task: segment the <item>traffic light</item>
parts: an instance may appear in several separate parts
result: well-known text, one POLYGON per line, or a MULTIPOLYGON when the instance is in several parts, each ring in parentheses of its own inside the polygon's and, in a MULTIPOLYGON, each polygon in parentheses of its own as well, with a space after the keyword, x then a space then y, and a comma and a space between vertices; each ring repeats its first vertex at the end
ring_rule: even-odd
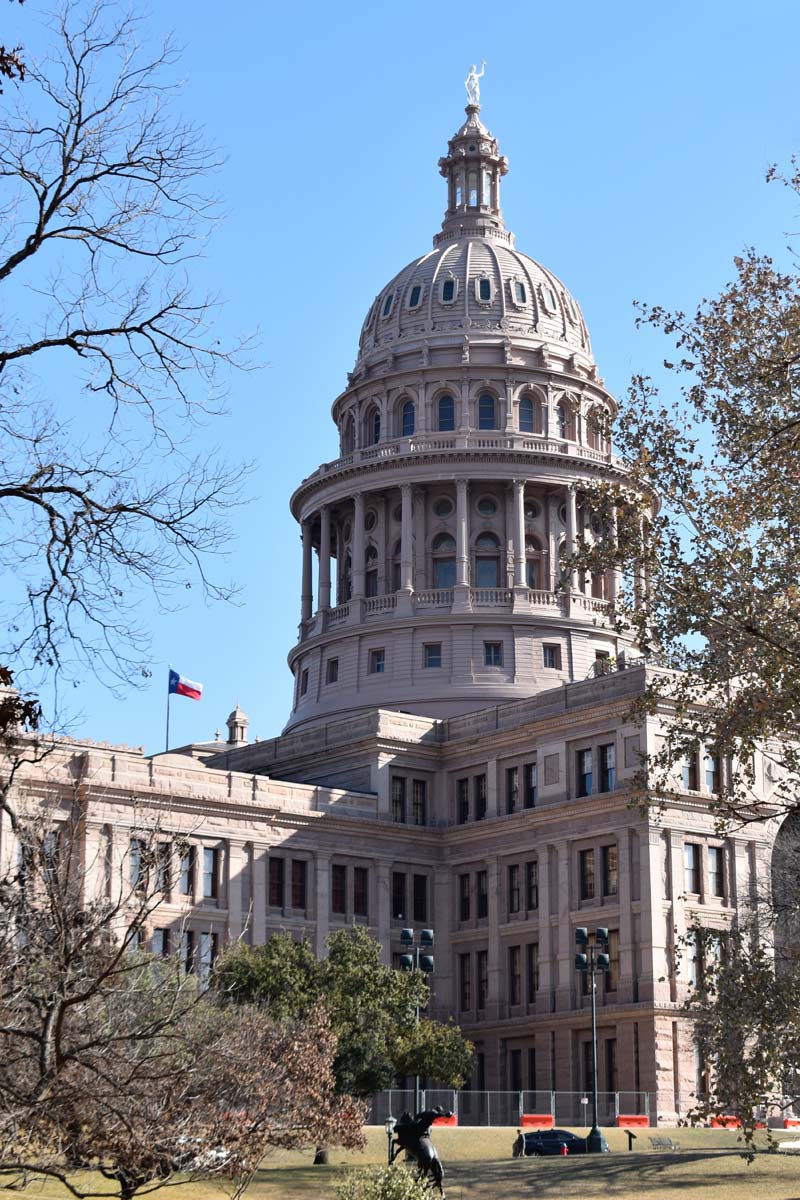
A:
POLYGON ((399 965, 401 970, 406 971, 410 971, 414 969, 414 960, 412 954, 404 954, 400 956, 399 965))
POLYGON ((609 938, 609 930, 605 927, 598 927, 595 932, 595 940, 597 945, 602 949, 607 949, 609 938))
POLYGON ((429 975, 434 972, 434 959, 432 955, 420 955, 419 964, 420 969, 424 974, 429 975))
POLYGON ((588 969, 588 956, 584 953, 575 953, 575 969, 583 971, 588 969))
POLYGON ((414 930, 410 928, 402 928, 400 934, 400 942, 405 946, 411 946, 414 942, 414 930))
POLYGON ((420 945, 424 948, 432 948, 434 944, 434 931, 431 929, 422 929, 420 935, 420 945))
POLYGON ((586 946, 588 943, 588 929, 585 927, 577 927, 575 931, 575 941, 577 946, 586 946))

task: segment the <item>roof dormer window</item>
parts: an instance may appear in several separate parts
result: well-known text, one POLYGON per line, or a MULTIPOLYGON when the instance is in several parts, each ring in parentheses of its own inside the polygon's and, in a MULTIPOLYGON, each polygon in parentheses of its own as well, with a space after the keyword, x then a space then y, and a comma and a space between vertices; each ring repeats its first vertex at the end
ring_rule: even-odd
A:
POLYGON ((544 309, 551 315, 555 315, 557 311, 557 300, 554 290, 545 284, 540 284, 539 289, 542 302, 544 309))
POLYGON ((484 275, 475 280, 475 297, 478 302, 484 304, 490 303, 492 299, 492 282, 490 278, 484 275))
POLYGON ((416 284, 412 286, 408 295, 407 308, 411 310, 418 308, 422 302, 423 292, 422 285, 416 284))
POLYGON ((520 306, 524 306, 527 302, 527 290, 524 283, 518 279, 514 279, 511 284, 512 296, 515 305, 520 306))
POLYGON ((381 312, 382 318, 387 318, 390 314, 392 309, 394 297, 394 293, 390 292, 386 297, 383 304, 381 312))
POLYGON ((457 294, 457 281, 454 277, 450 277, 443 280, 441 285, 440 298, 442 304, 451 304, 455 302, 457 294))

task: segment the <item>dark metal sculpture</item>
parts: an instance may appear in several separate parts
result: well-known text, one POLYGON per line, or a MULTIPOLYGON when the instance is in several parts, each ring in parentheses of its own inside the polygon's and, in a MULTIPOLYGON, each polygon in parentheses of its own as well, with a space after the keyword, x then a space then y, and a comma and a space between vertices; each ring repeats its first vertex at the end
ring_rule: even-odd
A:
POLYGON ((438 1188, 439 1196, 444 1200, 445 1195, 443 1187, 443 1167, 438 1154, 430 1138, 430 1129, 436 1118, 453 1116, 452 1112, 438 1107, 420 1112, 413 1118, 409 1112, 404 1112, 397 1121, 394 1130, 395 1137, 392 1146, 392 1163, 401 1151, 405 1151, 417 1165, 418 1178, 429 1179, 431 1188, 438 1188))

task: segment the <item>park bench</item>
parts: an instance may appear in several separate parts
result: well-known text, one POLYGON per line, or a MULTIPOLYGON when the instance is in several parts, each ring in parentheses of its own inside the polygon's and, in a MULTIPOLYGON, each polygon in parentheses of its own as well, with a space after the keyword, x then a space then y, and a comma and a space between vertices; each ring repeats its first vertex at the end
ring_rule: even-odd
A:
POLYGON ((669 1136, 657 1136, 648 1138, 654 1150, 680 1151, 680 1144, 676 1142, 669 1136))

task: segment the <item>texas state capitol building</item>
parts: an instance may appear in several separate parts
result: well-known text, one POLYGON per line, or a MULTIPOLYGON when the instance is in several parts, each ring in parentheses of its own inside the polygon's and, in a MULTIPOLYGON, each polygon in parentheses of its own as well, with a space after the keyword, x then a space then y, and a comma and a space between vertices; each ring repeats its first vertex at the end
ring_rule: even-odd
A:
POLYGON ((429 250, 394 276, 369 307, 348 385, 332 404, 339 451, 301 482, 290 502, 302 532, 301 621, 289 662, 294 678, 293 708, 281 737, 248 745, 247 719, 238 707, 228 719, 228 738, 149 758, 124 748, 72 743, 22 783, 35 796, 57 797, 60 818, 79 810, 90 861, 111 861, 121 873, 142 812, 156 811, 195 845, 154 918, 153 948, 177 949, 203 971, 225 942, 242 936, 256 945, 281 928, 309 937, 321 955, 329 932, 355 922, 371 927, 392 962, 403 926, 436 929, 432 1013, 453 1016, 477 1045, 473 1088, 517 1091, 564 1093, 587 1090, 591 1069, 589 998, 574 967, 575 927, 610 929, 611 969, 599 982, 599 1087, 629 1112, 648 1093, 651 1118, 672 1119, 703 1081, 690 1030, 678 1011, 694 966, 689 955, 675 975, 670 951, 696 913, 710 927, 724 928, 769 866, 769 836, 761 825, 721 839, 706 806, 717 776, 710 759, 688 764, 662 814, 628 808, 623 786, 659 739, 658 724, 631 725, 626 714, 648 676, 633 647, 615 635, 609 616, 620 582, 614 573, 560 582, 559 554, 580 536, 614 536, 594 526, 582 496, 588 483, 626 478, 607 438, 617 407, 599 375, 580 307, 556 275, 518 250, 501 214, 500 189, 509 165, 473 103, 439 163, 446 189, 446 217, 429 250))

